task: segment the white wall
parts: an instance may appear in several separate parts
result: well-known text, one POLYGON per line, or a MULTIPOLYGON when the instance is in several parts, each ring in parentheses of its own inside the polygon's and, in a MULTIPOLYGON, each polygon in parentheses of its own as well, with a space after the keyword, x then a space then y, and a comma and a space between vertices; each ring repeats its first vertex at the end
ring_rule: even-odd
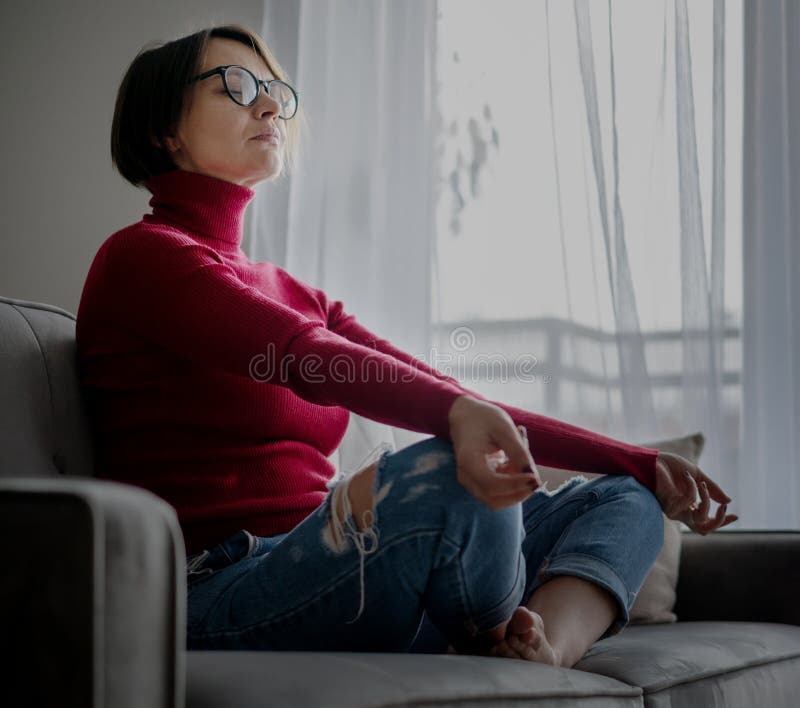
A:
POLYGON ((149 213, 149 191, 132 187, 111 167, 110 131, 116 92, 125 71, 141 47, 152 40, 168 41, 211 25, 232 22, 243 23, 260 33, 262 26, 263 0, 129 0, 45 0, 1 0, 0 5, 0 83, 2 119, 1 140, 3 165, 0 193, 0 295, 54 304, 76 313, 85 277, 98 247, 112 233, 149 213))

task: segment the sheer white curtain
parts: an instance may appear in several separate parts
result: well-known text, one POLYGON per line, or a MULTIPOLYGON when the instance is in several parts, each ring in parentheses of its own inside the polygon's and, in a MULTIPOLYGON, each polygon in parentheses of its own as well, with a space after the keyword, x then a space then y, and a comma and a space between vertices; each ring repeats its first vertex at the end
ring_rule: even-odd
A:
POLYGON ((687 0, 662 3, 660 28, 654 24, 653 46, 660 50, 660 68, 650 76, 616 71, 615 37, 638 30, 622 3, 608 3, 608 52, 594 49, 589 0, 575 0, 575 14, 580 67, 602 232, 607 258, 614 331, 616 338, 623 431, 632 440, 669 433, 662 414, 678 415, 685 432, 702 429, 706 436, 703 465, 715 478, 723 480, 732 494, 737 480, 730 466, 737 458, 723 455, 723 390, 725 210, 725 0, 714 0, 712 18, 700 45, 711 53, 711 79, 699 89, 711 92, 711 106, 704 116, 709 119, 710 143, 706 156, 700 154, 696 121, 694 76, 687 0), (660 188, 667 190, 677 183, 676 194, 665 194, 660 206, 673 214, 666 229, 654 229, 655 237, 672 245, 679 254, 678 272, 652 257, 637 264, 639 279, 649 277, 658 282, 658 298, 680 300, 680 369, 679 408, 668 411, 655 405, 656 376, 663 374, 665 363, 653 354, 648 358, 646 339, 656 328, 656 321, 640 311, 628 248, 629 240, 646 238, 648 234, 626 231, 625 216, 641 192, 620 189, 620 171, 635 172, 635 163, 621 161, 619 144, 632 134, 620 131, 617 101, 622 80, 628 80, 628 91, 635 91, 641 81, 657 83, 656 110, 652 113, 654 138, 673 154, 666 159, 660 188), (599 87, 594 69, 595 57, 602 62, 608 58, 610 112, 602 117, 597 106, 599 87), (603 154, 601 127, 610 124, 611 155, 603 154), (613 184, 605 185, 606 159, 612 164, 613 184), (703 205, 701 178, 711 181, 706 193, 711 198, 703 205), (711 210, 711 219, 704 219, 703 209, 711 210), (700 162, 705 156, 705 174, 701 174, 700 162), (664 127, 674 128, 674 139, 664 127))
POLYGON ((745 301, 744 332, 743 489, 754 527, 800 528, 800 343, 800 140, 797 133, 800 117, 800 6, 796 1, 757 1, 745 3, 745 99, 743 228, 745 301))

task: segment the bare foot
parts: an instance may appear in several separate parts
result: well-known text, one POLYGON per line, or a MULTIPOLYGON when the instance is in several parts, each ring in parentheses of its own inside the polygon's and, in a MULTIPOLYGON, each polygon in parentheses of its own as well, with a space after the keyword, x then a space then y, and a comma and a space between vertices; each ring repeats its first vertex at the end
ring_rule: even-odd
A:
POLYGON ((479 644, 464 648, 459 652, 449 645, 447 653, 463 653, 487 656, 501 656, 509 658, 518 658, 556 666, 559 665, 558 657, 546 637, 543 620, 540 615, 524 606, 518 606, 510 619, 482 636, 492 645, 488 648, 479 644))

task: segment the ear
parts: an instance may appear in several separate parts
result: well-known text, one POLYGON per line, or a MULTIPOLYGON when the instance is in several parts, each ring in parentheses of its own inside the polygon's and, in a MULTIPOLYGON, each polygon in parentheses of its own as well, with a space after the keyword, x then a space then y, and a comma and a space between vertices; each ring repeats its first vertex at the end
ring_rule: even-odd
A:
POLYGON ((176 140, 172 137, 168 136, 162 141, 159 140, 152 136, 151 137, 151 143, 156 147, 168 150, 170 152, 175 152, 178 148, 178 144, 176 140))
POLYGON ((174 137, 168 136, 164 140, 166 149, 170 152, 176 152, 179 148, 178 141, 174 137))

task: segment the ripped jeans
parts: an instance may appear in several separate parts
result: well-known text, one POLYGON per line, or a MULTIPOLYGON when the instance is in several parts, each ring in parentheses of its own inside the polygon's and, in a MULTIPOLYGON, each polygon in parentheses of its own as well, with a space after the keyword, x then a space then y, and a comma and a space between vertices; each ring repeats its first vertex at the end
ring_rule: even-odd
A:
POLYGON ((219 544, 187 558, 188 587, 187 650, 259 650, 358 651, 445 653, 448 645, 469 640, 509 619, 515 608, 526 603, 537 587, 559 573, 582 577, 607 589, 618 602, 618 615, 600 639, 619 633, 629 622, 629 611, 663 544, 663 515, 654 495, 631 476, 574 477, 552 492, 540 488, 521 503, 493 511, 477 499, 458 481, 451 442, 434 436, 396 451, 382 444, 375 471, 375 506, 365 514, 364 531, 358 531, 346 493, 352 475, 337 480, 320 506, 289 532, 269 537, 255 536, 243 528, 219 544), (344 523, 330 515, 335 496, 344 501, 344 523))

